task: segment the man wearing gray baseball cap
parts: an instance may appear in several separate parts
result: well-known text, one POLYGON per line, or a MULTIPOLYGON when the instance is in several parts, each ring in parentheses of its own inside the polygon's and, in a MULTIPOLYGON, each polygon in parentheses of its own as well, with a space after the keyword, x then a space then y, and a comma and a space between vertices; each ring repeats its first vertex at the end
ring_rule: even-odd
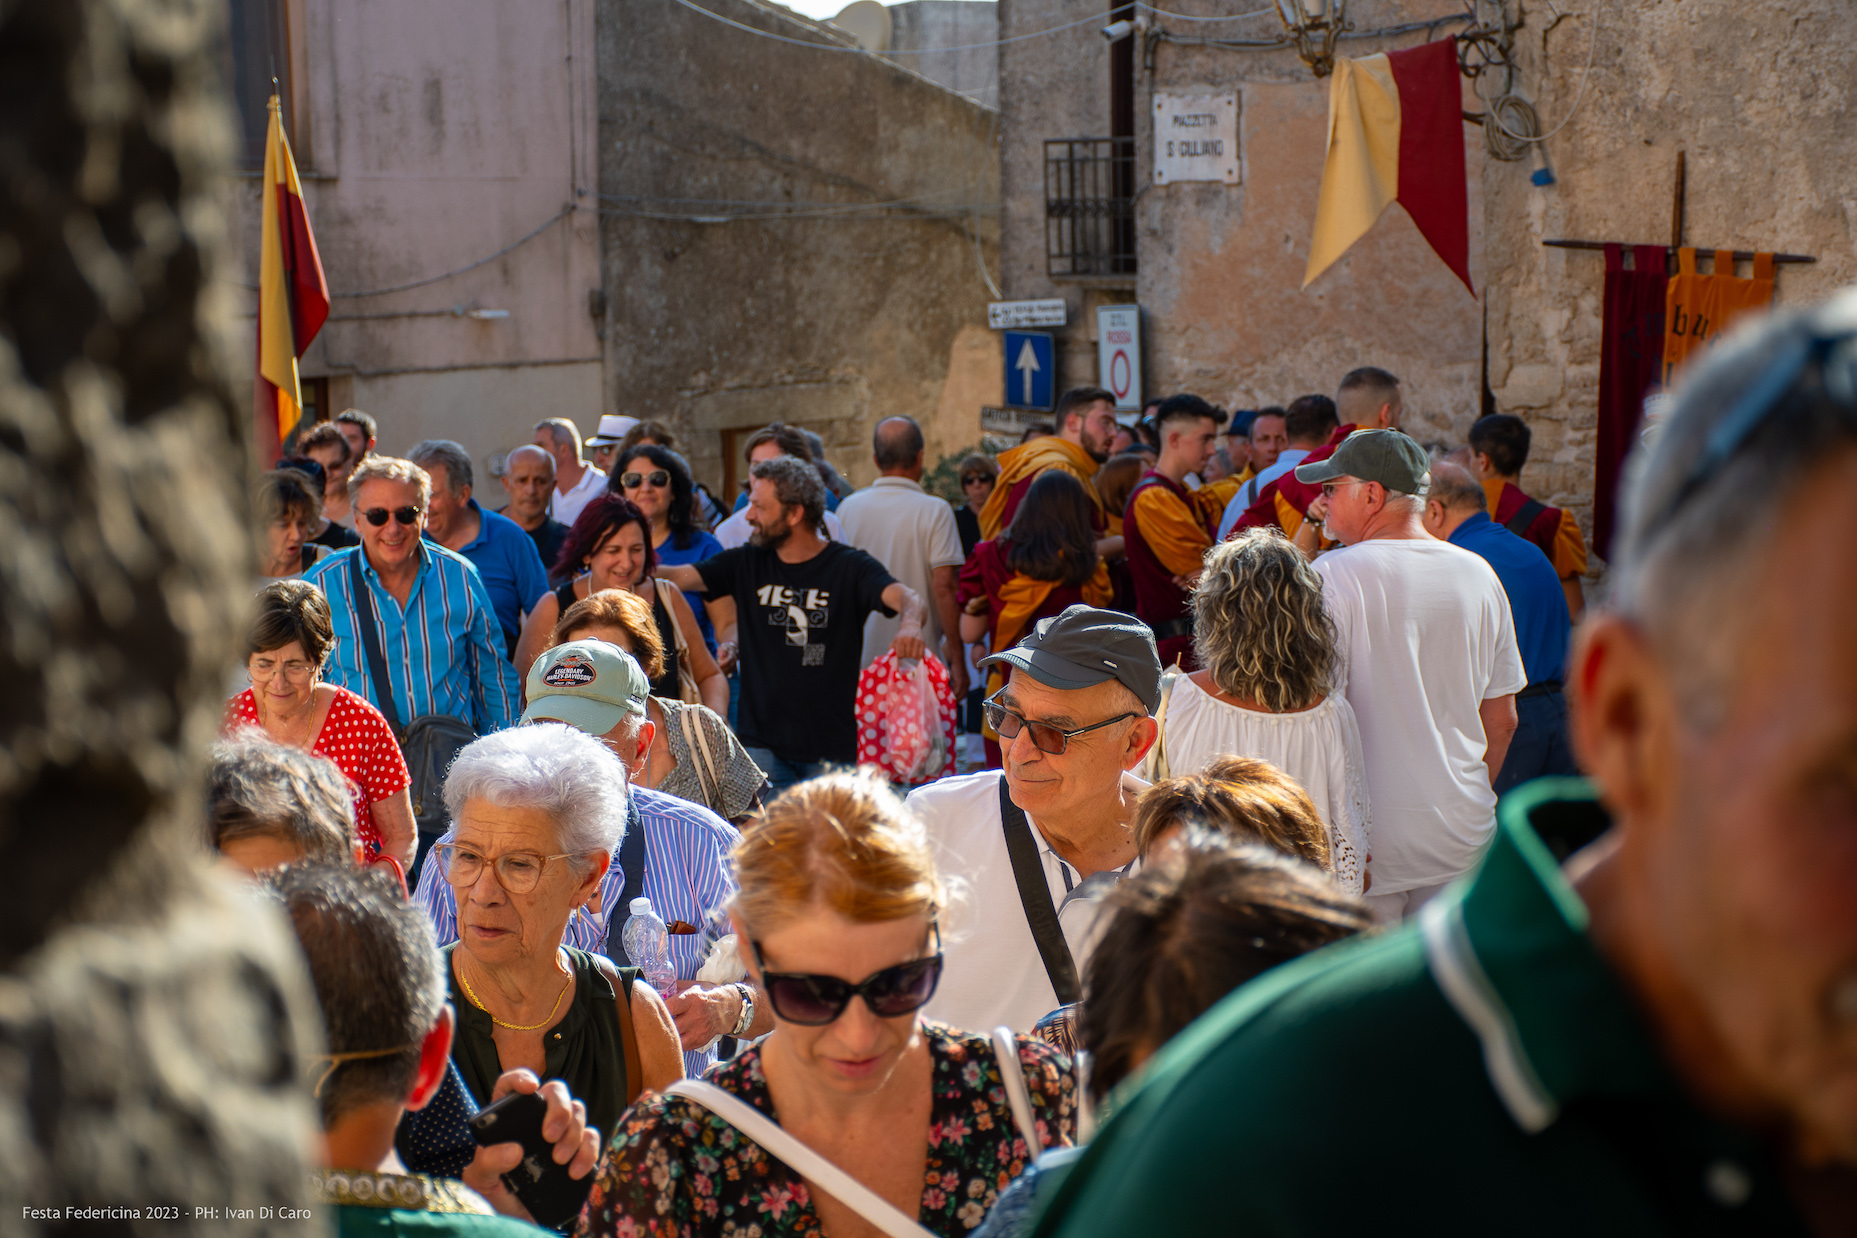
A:
POLYGON ((989 723, 1000 736, 1005 769, 940 780, 911 793, 907 803, 926 824, 940 873, 960 879, 966 894, 943 914, 944 973, 926 1016, 965 1028, 1029 1030, 1040 1017, 1078 997, 1078 982, 1097 912, 1095 896, 1127 874, 1137 862, 1132 826, 1136 799, 1146 784, 1131 773, 1158 737, 1152 711, 1158 703, 1162 670, 1151 630, 1124 613, 1077 605, 1039 622, 1018 645, 981 661, 1010 668, 1007 684, 986 703, 989 723))
POLYGON ((1314 559, 1345 661, 1341 687, 1359 723, 1373 817, 1368 902, 1383 922, 1407 918, 1475 863, 1494 828, 1496 797, 1491 786, 1518 723, 1514 696, 1526 683, 1507 597, 1495 573, 1481 557, 1427 534, 1421 519, 1430 466, 1424 449, 1399 430, 1357 430, 1327 459, 1295 469, 1298 481, 1323 486, 1297 542, 1309 553, 1316 525, 1343 545, 1314 559))

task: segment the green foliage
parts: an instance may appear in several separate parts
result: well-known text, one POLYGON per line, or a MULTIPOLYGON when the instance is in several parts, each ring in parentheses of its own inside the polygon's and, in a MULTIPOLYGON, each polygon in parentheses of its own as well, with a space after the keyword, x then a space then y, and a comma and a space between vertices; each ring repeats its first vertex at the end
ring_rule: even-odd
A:
POLYGON ((942 456, 934 466, 925 472, 921 483, 925 491, 942 498, 955 507, 961 507, 967 500, 960 483, 960 464, 968 455, 978 453, 990 456, 994 454, 983 444, 975 444, 942 456))

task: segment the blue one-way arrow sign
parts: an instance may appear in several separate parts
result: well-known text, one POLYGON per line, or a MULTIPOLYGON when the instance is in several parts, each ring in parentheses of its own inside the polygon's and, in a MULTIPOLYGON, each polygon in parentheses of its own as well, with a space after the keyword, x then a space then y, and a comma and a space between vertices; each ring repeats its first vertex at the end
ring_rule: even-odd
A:
POLYGON ((1005 370, 1005 401, 1006 406, 1050 411, 1054 406, 1055 357, 1052 333, 1006 330, 1003 334, 1005 370))

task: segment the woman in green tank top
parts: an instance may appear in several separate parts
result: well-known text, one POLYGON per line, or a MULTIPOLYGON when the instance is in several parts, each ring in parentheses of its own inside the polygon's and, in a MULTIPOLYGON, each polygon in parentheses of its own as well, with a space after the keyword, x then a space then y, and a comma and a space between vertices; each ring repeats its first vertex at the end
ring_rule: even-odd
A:
POLYGON ((434 848, 427 862, 439 864, 455 894, 459 940, 444 952, 458 1027, 451 1056, 476 1101, 485 1105, 497 1076, 524 1066, 544 1080, 559 1079, 587 1106, 589 1123, 608 1136, 629 1103, 642 1090, 660 1090, 683 1075, 680 1041, 662 999, 630 969, 562 944, 568 919, 596 900, 626 823, 625 770, 604 744, 582 731, 557 723, 515 728, 478 739, 460 753, 446 781, 446 803, 454 825, 450 839, 434 848))

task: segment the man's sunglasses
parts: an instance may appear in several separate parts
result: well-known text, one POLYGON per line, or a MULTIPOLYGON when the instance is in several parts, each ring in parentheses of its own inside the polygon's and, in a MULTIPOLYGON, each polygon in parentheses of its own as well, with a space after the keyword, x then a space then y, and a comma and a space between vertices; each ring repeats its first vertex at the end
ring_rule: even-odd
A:
POLYGON ((666 487, 670 481, 670 475, 667 470, 659 469, 649 473, 627 472, 620 477, 622 488, 633 489, 647 483, 656 488, 666 487))
POLYGON ((826 1026, 840 1018, 854 996, 863 998, 870 1011, 879 1018, 897 1018, 924 1007, 936 991, 943 965, 938 925, 931 923, 933 954, 880 970, 856 985, 834 976, 774 972, 767 970, 759 941, 750 941, 774 1013, 784 1021, 804 1026, 826 1026))
POLYGON ((390 517, 402 525, 410 526, 416 524, 421 514, 420 509, 415 506, 409 505, 390 510, 383 508, 369 509, 360 514, 374 527, 384 526, 390 517))
POLYGON ((1016 713, 1010 711, 994 697, 983 701, 986 722, 1004 742, 1015 739, 1023 729, 1029 730, 1034 746, 1041 751, 1053 755, 1062 755, 1066 750, 1069 739, 1140 715, 1130 712, 1087 726, 1067 731, 1047 723, 1031 721, 1016 713))

